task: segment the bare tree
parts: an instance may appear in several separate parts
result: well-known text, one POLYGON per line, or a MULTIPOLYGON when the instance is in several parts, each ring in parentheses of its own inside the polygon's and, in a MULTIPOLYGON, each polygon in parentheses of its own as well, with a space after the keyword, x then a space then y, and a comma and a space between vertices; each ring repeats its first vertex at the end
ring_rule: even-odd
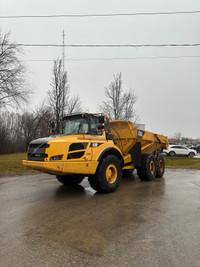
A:
POLYGON ((122 88, 122 77, 121 73, 115 76, 114 74, 114 79, 109 86, 105 88, 105 95, 106 99, 99 107, 100 111, 108 115, 110 119, 114 119, 115 120, 119 119, 132 120, 135 122, 139 120, 139 118, 135 111, 134 106, 137 101, 137 97, 133 89, 129 89, 129 91, 128 92, 124 92, 122 88))
POLYGON ((44 137, 50 134, 51 129, 50 128, 50 121, 51 121, 53 117, 53 114, 46 105, 45 107, 43 102, 42 105, 36 110, 35 114, 37 114, 39 120, 40 120, 37 130, 37 137, 44 137))
POLYGON ((83 111, 83 107, 82 106, 81 101, 78 95, 74 95, 76 96, 71 97, 67 108, 67 112, 66 112, 67 114, 78 113, 83 111))
POLYGON ((54 62, 53 74, 52 83, 52 85, 51 83, 52 89, 48 91, 48 102, 50 109, 53 109, 54 117, 55 115, 56 129, 56 133, 60 132, 62 128, 62 120, 65 114, 70 114, 79 112, 83 111, 82 105, 79 96, 77 95, 71 97, 70 95, 70 91, 67 76, 67 72, 63 70, 62 60, 58 59, 54 62))
POLYGON ((14 112, 4 112, 0 118, 0 145, 0 154, 4 153, 23 152, 25 151, 24 140, 20 130, 19 123, 19 115, 14 112))
POLYGON ((67 76, 67 73, 63 71, 62 62, 62 61, 58 59, 54 61, 53 76, 51 85, 53 89, 48 91, 48 99, 49 105, 53 110, 55 116, 56 122, 56 133, 60 132, 61 128, 62 119, 65 111, 67 107, 69 99, 69 88, 67 76))
POLYGON ((27 112, 20 117, 20 126, 19 124, 20 131, 21 131, 25 141, 26 148, 27 148, 30 141, 36 138, 37 129, 38 129, 41 117, 39 117, 35 114, 34 114, 27 112))
POLYGON ((24 66, 18 57, 23 53, 19 46, 15 44, 10 42, 10 33, 2 34, 0 30, 0 108, 10 105, 16 104, 18 105, 23 102, 27 102, 30 91, 27 87, 26 80, 26 75, 25 77, 26 70, 24 66))
POLYGON ((1 117, 0 115, 0 154, 8 152, 7 153, 11 152, 9 150, 10 140, 11 142, 10 133, 10 124, 11 126, 10 119, 10 115, 9 117, 8 113, 3 113, 1 117))
POLYGON ((133 119, 135 123, 139 121, 139 116, 137 114, 135 108, 134 110, 134 106, 137 101, 137 97, 134 91, 134 89, 131 89, 127 92, 125 92, 123 98, 124 98, 123 101, 124 104, 122 112, 122 119, 128 120, 132 120, 133 119))
POLYGON ((34 111, 28 111, 30 112, 25 111, 20 113, 10 112, 4 112, 0 117, 0 154, 2 153, 25 152, 31 140, 41 137, 44 137, 48 135, 50 130, 50 122, 52 115, 49 110, 50 109, 45 108, 43 104, 34 111))
POLYGON ((24 143, 24 147, 27 151, 27 148, 30 142, 31 141, 37 138, 46 136, 50 133, 49 132, 50 121, 52 117, 52 115, 46 107, 44 107, 43 103, 42 105, 35 110, 35 111, 28 112, 26 111, 22 113, 24 114, 17 114, 18 118, 18 121, 16 131, 21 137, 24 143))

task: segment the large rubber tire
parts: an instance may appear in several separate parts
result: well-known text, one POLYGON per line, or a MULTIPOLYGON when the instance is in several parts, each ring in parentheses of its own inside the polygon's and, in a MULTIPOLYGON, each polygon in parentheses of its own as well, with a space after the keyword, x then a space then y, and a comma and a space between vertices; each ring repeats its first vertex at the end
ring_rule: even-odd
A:
POLYGON ((84 178, 84 176, 82 175, 57 175, 56 177, 58 181, 64 185, 76 185, 80 183, 81 183, 84 178))
POLYGON ((139 178, 143 181, 151 181, 155 179, 156 173, 156 162, 155 157, 151 154, 144 154, 142 157, 142 166, 138 168, 137 167, 137 171, 139 178))
POLYGON ((96 174, 94 176, 90 176, 88 179, 89 182, 91 187, 98 192, 103 193, 109 193, 113 192, 119 187, 121 179, 122 174, 122 170, 121 165, 119 160, 116 156, 112 155, 107 155, 102 161, 98 167, 96 174))
POLYGON ((158 155, 158 156, 156 160, 156 177, 159 178, 163 177, 165 170, 165 164, 164 157, 162 155, 158 155))

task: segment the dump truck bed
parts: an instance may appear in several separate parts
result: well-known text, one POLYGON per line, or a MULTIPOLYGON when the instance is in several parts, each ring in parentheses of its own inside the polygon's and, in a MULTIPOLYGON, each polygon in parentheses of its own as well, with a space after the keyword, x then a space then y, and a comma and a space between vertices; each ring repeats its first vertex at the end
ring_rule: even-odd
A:
POLYGON ((116 120, 114 121, 110 121, 110 130, 112 135, 114 135, 114 139, 117 145, 120 149, 121 150, 123 155, 127 155, 131 149, 135 144, 139 142, 141 145, 141 150, 142 154, 150 154, 156 151, 158 151, 167 148, 168 144, 168 138, 165 136, 145 131, 136 128, 133 123, 129 121, 120 120, 116 120))

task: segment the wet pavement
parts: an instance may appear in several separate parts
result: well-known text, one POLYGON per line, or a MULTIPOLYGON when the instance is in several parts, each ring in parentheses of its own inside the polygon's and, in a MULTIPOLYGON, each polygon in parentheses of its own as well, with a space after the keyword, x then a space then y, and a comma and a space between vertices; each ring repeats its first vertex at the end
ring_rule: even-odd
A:
POLYGON ((42 174, 0 179, 0 201, 1 205, 0 218, 0 266, 123 266, 150 266, 154 267, 179 266, 200 267, 200 171, 194 170, 179 170, 167 169, 164 179, 157 179, 152 182, 142 182, 134 175, 122 180, 120 187, 115 193, 103 195, 98 194, 90 188, 86 178, 78 187, 65 187, 59 184, 54 176, 42 174))

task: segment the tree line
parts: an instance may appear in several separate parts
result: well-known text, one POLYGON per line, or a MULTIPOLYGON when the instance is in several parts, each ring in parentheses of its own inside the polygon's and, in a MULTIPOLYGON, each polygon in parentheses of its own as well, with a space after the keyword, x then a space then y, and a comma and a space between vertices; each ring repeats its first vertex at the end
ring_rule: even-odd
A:
MULTIPOLYGON (((52 71, 52 78, 49 90, 47 92, 45 103, 31 111, 23 108, 23 104, 28 103, 32 92, 29 88, 26 81, 26 69, 23 63, 20 59, 23 52, 19 46, 10 41, 10 33, 2 33, 0 30, 0 154, 4 153, 25 152, 31 140, 41 137, 47 136, 50 132, 50 121, 55 120, 55 133, 62 133, 62 118, 67 114, 77 113, 86 111, 78 95, 72 95, 67 77, 67 73, 64 69, 62 60, 58 59, 54 61, 52 71), (16 105, 18 108, 18 112, 14 112, 16 105)), ((135 110, 135 104, 138 100, 134 90, 130 88, 128 91, 124 91, 122 84, 122 73, 113 76, 113 80, 105 89, 105 100, 97 107, 97 111, 107 114, 110 119, 123 119, 137 121, 139 118, 135 110)))

